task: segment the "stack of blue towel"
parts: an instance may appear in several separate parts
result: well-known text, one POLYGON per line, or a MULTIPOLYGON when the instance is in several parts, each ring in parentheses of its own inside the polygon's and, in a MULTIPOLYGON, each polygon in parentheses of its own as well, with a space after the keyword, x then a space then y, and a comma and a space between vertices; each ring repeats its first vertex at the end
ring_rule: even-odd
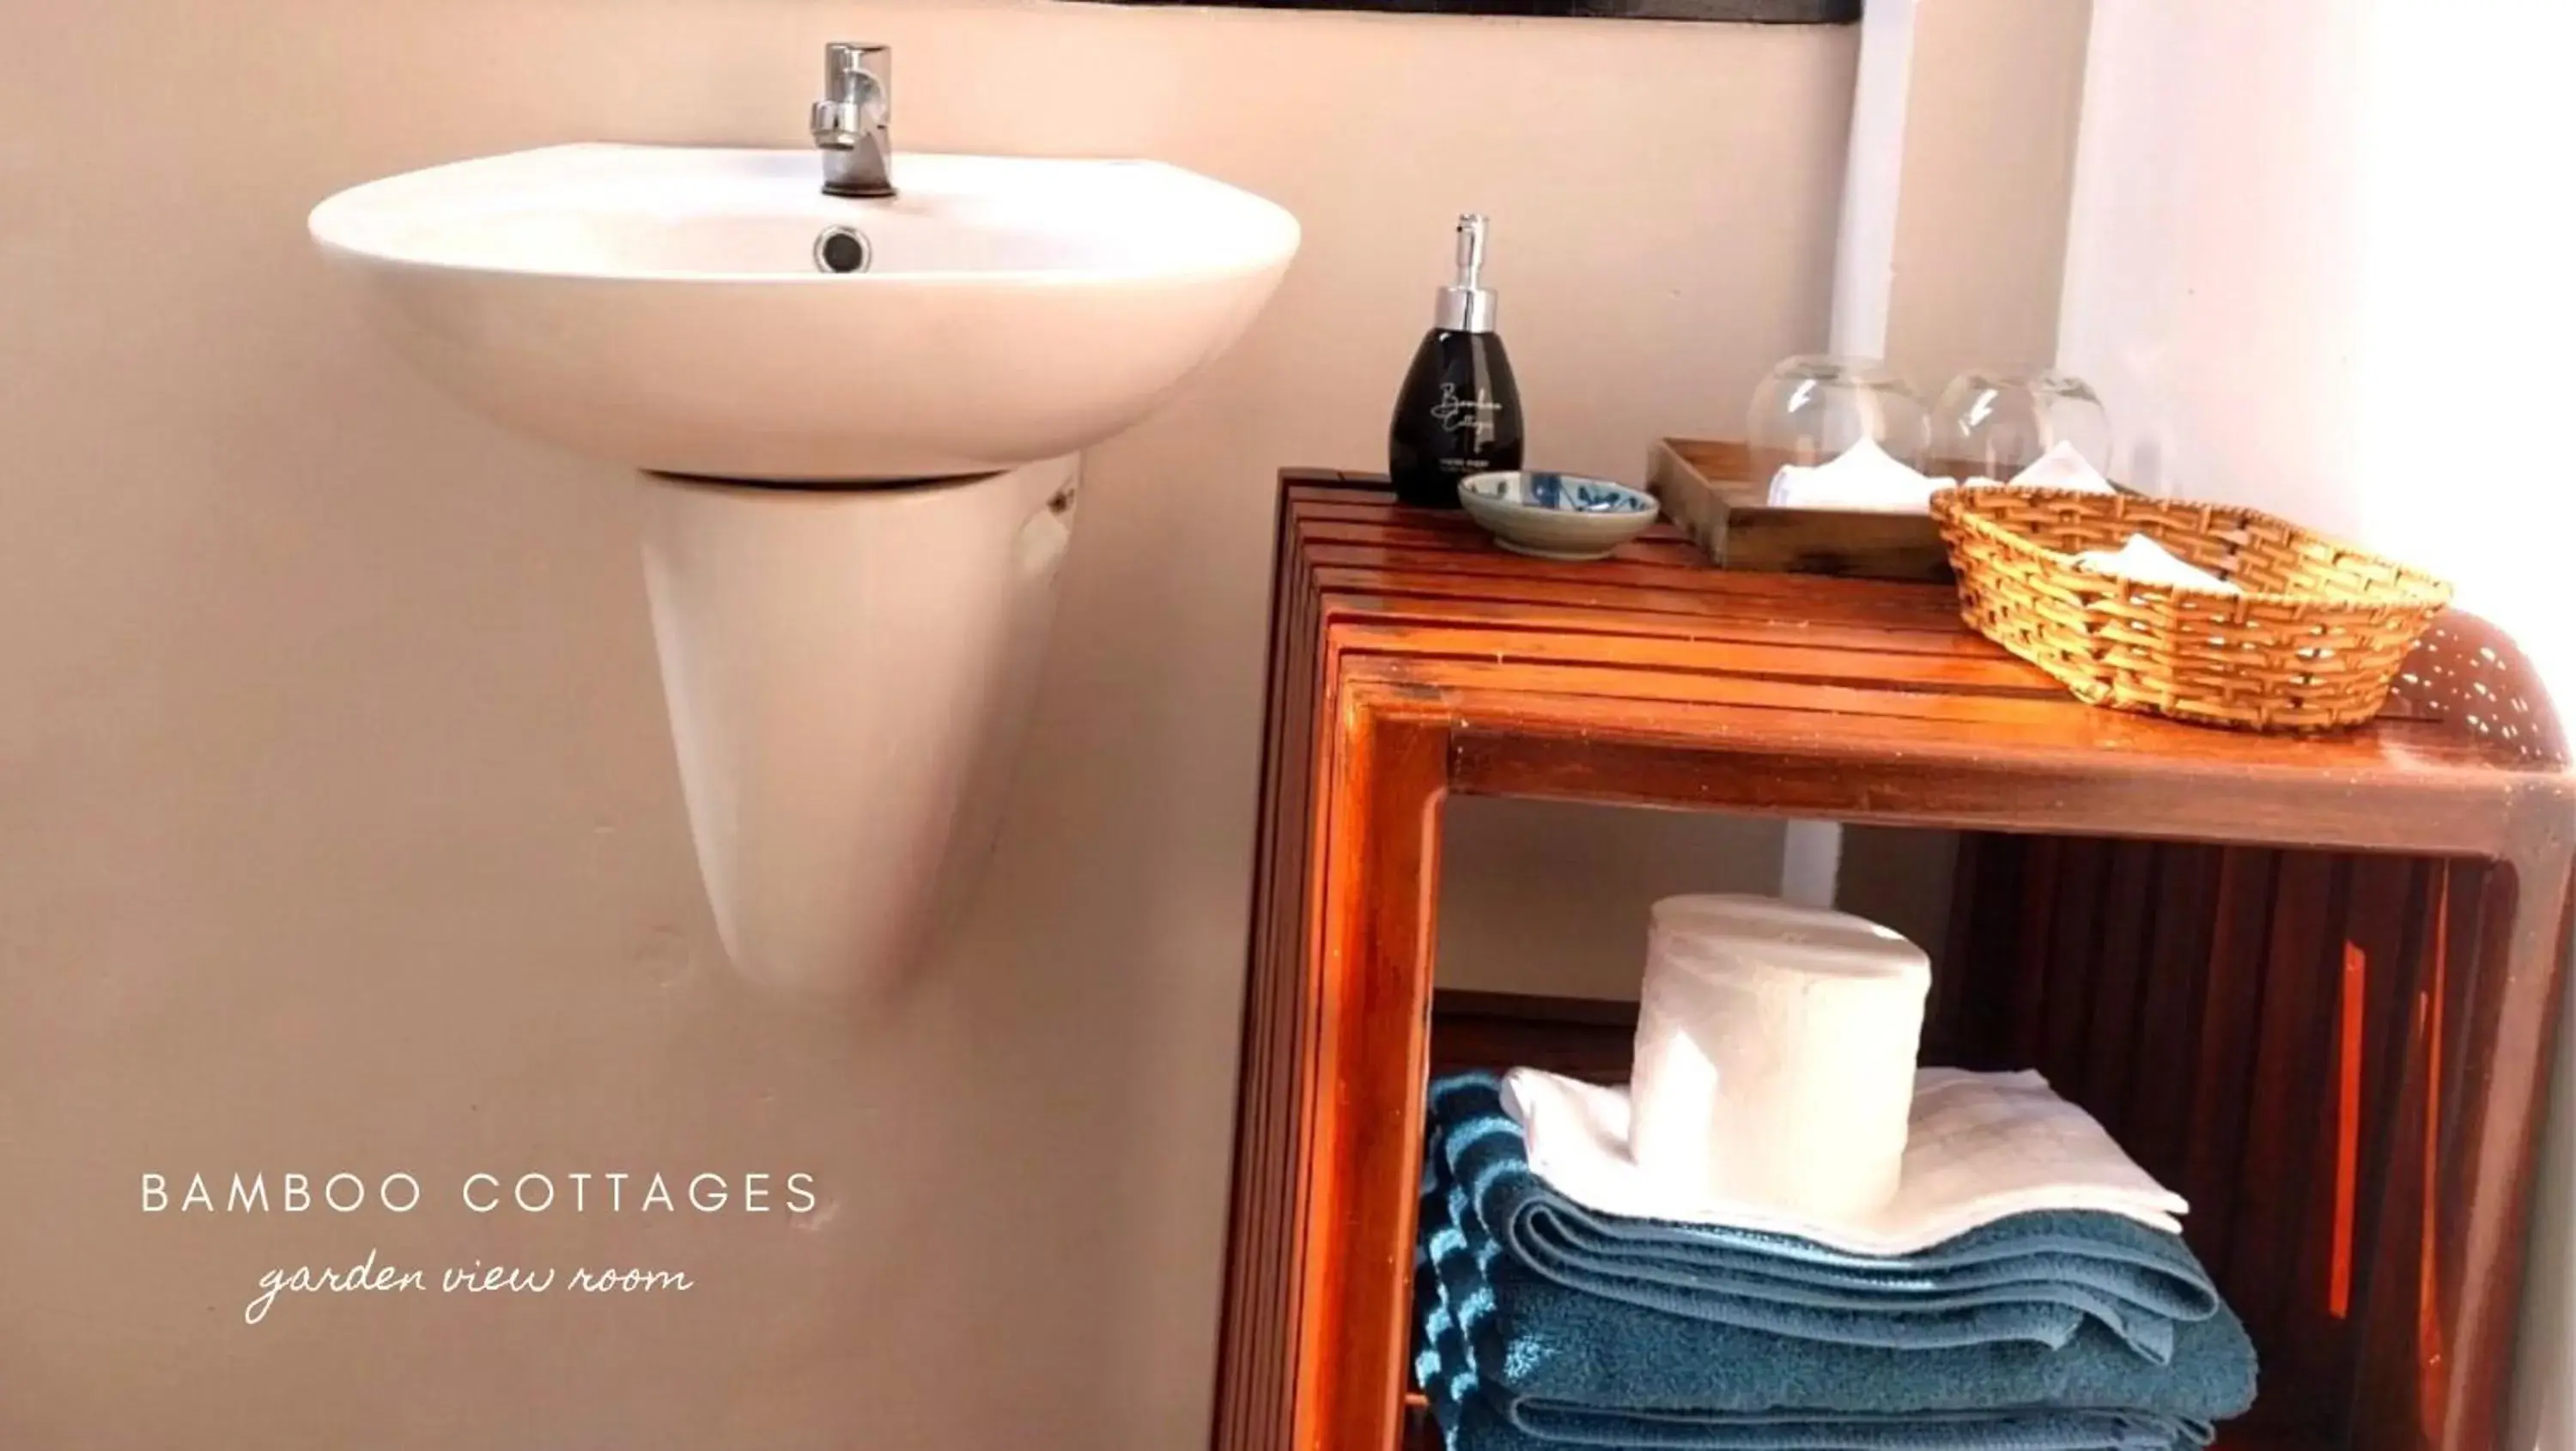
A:
POLYGON ((1433 1083, 1415 1278, 1419 1330, 1414 1371, 1453 1451, 1542 1451, 1559 1446, 1669 1448, 1673 1451, 2165 1451, 2208 1444, 2217 1423, 2253 1401, 2256 1357, 2245 1331, 2179 1237, 2114 1215, 2089 1212, 2020 1213, 1912 1255, 1864 1256, 1777 1234, 1604 1215, 1565 1198, 1529 1168, 1524 1138, 1492 1075, 1470 1074, 1433 1083))

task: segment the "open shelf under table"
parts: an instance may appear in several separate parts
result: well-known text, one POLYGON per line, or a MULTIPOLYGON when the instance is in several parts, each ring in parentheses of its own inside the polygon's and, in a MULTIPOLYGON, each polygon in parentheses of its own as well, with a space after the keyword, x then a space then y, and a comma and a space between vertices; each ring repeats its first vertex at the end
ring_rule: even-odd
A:
MULTIPOLYGON (((1430 1053, 1433 1075, 1528 1065, 1595 1082, 1623 1083, 1628 1074, 1636 1015, 1635 1003, 1611 1000, 1443 989, 1435 994, 1430 1053)), ((2272 1405, 2258 1405, 2258 1415, 2222 1428, 2213 1451, 2323 1451, 2339 1443, 2330 1431, 2275 1424, 2272 1405)), ((1402 1451, 1441 1451, 1441 1438, 1419 1393, 1405 1394, 1402 1451)), ((1930 1028, 1937 1040, 1964 1032, 1958 1024, 1936 1022, 1930 1028)), ((1962 895, 1973 901, 1977 889, 1971 884, 1962 895)), ((1963 995, 1951 994, 1950 1003, 1963 1002, 1963 995)))

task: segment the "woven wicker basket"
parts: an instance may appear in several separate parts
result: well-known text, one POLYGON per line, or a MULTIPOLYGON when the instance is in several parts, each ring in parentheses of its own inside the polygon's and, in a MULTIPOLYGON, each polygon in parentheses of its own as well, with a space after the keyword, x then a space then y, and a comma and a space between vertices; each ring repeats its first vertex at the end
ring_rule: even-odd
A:
POLYGON ((2293 731, 2331 729, 2367 721, 2379 711, 2410 648, 2452 595, 2449 584, 2385 559, 2332 542, 2270 515, 2231 506, 2054 490, 1985 487, 1943 490, 1932 503, 1957 573, 1963 617, 1973 628, 2050 674, 2088 703, 2232 728, 2293 731), (2139 533, 2244 593, 2139 583, 2077 566, 2072 555, 2119 547, 2139 533))

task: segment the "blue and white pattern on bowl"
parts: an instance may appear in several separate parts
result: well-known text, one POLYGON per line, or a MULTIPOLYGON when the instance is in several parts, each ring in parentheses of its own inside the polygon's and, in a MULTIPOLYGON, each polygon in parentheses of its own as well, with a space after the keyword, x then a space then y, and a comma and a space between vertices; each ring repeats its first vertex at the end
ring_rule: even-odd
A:
POLYGON ((1607 480, 1554 472, 1498 472, 1471 476, 1459 484, 1460 504, 1507 549, 1537 557, 1558 560, 1600 559, 1645 530, 1658 517, 1659 505, 1651 495, 1607 480))

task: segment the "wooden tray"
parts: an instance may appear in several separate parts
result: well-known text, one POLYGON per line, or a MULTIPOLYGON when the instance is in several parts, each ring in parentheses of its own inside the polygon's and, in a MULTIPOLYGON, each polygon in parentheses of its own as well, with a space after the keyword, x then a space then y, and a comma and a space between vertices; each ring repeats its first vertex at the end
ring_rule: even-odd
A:
POLYGON ((1666 516, 1693 538, 1716 566, 1726 569, 1944 583, 1954 578, 1939 528, 1928 516, 1769 506, 1767 499, 1769 469, 1758 469, 1746 444, 1668 438, 1656 444, 1649 460, 1648 488, 1660 499, 1666 516))

